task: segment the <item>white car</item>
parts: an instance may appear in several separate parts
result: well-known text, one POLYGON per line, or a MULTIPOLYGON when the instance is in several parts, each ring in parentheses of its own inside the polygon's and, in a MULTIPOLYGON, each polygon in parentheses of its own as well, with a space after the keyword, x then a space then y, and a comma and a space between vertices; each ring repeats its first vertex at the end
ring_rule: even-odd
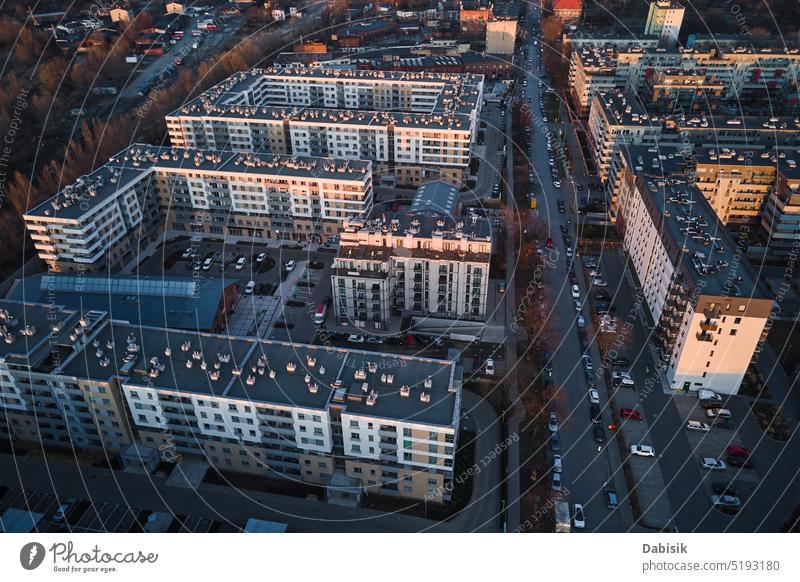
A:
POLYGON ((590 389, 588 393, 589 399, 591 404, 598 404, 600 403, 599 392, 595 389, 590 389))
POLYGON ((585 318, 581 315, 580 314, 577 318, 577 326, 580 328, 584 328, 586 325, 585 318))
POLYGON ((708 457, 701 460, 701 468, 708 470, 722 471, 726 470, 727 466, 724 461, 713 458, 708 457))
POLYGON ((722 397, 713 391, 709 390, 698 390, 698 396, 699 400, 713 400, 722 401, 723 399, 722 397))
POLYGON ((293 271, 297 263, 293 260, 289 260, 285 262, 284 266, 286 271, 289 272, 293 271))
POLYGON ((556 412, 552 411, 549 414, 548 423, 548 427, 549 431, 554 432, 558 432, 559 425, 558 416, 556 412))
POLYGON ((485 374, 491 376, 493 376, 495 372, 495 367, 494 362, 492 358, 487 358, 486 362, 485 363, 485 374))
POLYGON ((561 455, 554 455, 553 458, 553 469, 554 473, 561 473, 562 471, 562 459, 561 455))
POLYGON ((571 259, 573 257, 573 253, 572 249, 568 247, 565 252, 566 256, 566 257, 571 259))
POLYGON ((252 294, 256 284, 255 281, 250 280, 247 284, 244 291, 245 294, 252 294))
POLYGON ((584 529, 586 524, 585 523, 585 518, 583 510, 583 506, 580 504, 573 504, 573 526, 577 529, 584 529))
POLYGON ((202 270, 206 271, 210 270, 213 264, 213 258, 206 258, 202 265, 202 270))
POLYGON ((571 290, 571 292, 573 299, 578 299, 580 296, 580 290, 578 286, 576 285, 572 285, 571 290))
POLYGON ((582 354, 582 359, 583 365, 586 370, 590 372, 593 370, 593 362, 590 355, 586 354, 582 354))
POLYGON ((582 302, 579 300, 574 300, 574 305, 576 312, 581 312, 582 310, 582 302))
POLYGON ((244 256, 240 256, 236 262, 235 265, 235 269, 238 270, 242 270, 246 264, 246 259, 244 256))
POLYGON ((710 497, 712 505, 716 507, 738 508, 741 506, 741 502, 739 498, 734 496, 726 495, 714 495, 710 497))
POLYGON ((366 341, 364 337, 360 335, 356 334, 350 334, 347 339, 348 342, 355 343, 363 344, 366 341))
POLYGON ((265 253, 261 253, 257 256, 256 261, 258 263, 262 263, 267 258, 267 254, 265 253))
POLYGON ((554 180, 553 185, 556 189, 560 189, 561 187, 561 182, 559 181, 555 181, 554 180))
POLYGON ((648 445, 643 445, 632 445, 630 448, 630 453, 633 455, 647 457, 655 457, 655 451, 653 447, 648 445))
POLYGON ((193 255, 194 251, 192 247, 188 247, 182 254, 182 258, 186 259, 187 258, 191 257, 193 255))
POLYGON ((710 426, 703 422, 691 420, 687 422, 686 427, 687 430, 701 432, 710 432, 710 426))
POLYGON ((591 281, 593 286, 602 287, 606 287, 607 285, 605 281, 603 279, 599 278, 595 278, 591 281))

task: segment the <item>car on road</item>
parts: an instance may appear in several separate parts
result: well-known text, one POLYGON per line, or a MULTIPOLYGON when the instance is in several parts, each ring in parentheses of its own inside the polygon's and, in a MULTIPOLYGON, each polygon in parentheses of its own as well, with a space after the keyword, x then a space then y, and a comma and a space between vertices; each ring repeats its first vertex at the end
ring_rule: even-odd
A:
POLYGON ((580 290, 578 286, 576 285, 572 285, 571 289, 571 293, 574 300, 580 298, 580 290))
POLYGON ((260 264, 261 263, 265 261, 268 255, 265 253, 259 253, 256 258, 256 262, 260 264))
POLYGON ((601 444, 605 443, 606 439, 605 432, 602 426, 597 425, 594 429, 594 439, 597 443, 601 444))
POLYGON ((722 403, 723 397, 713 391, 709 390, 699 390, 697 395, 698 395, 699 400, 715 400, 722 403))
POLYGON ((491 358, 487 358, 485 362, 485 366, 484 368, 485 374, 489 376, 493 376, 495 373, 495 364, 493 359, 491 358))
POLYGON ((737 496, 737 490, 735 486, 731 483, 717 482, 712 482, 712 490, 715 494, 724 495, 737 496))
POLYGON ((599 394, 598 390, 594 389, 590 389, 588 392, 588 397, 591 404, 598 404, 599 406, 600 401, 599 394))
POLYGON ((192 247, 188 247, 182 254, 182 258, 186 259, 192 257, 195 251, 192 247))
POLYGON ((727 446, 726 450, 727 454, 731 455, 747 457, 751 457, 751 451, 743 446, 733 444, 728 446, 727 446))
POLYGON ((571 259, 573 256, 573 251, 571 247, 567 247, 565 251, 565 254, 568 259, 571 259))
POLYGON ((603 278, 594 278, 592 281, 592 285, 598 287, 606 287, 607 285, 603 278))
POLYGON ((557 432, 559 427, 559 421, 557 413, 553 411, 550 411, 548 419, 548 429, 552 432, 557 432))
POLYGON ((560 491, 561 489, 561 474, 559 473, 553 473, 552 476, 552 489, 555 491, 560 491))
POLYGON ((636 456, 651 457, 655 457, 655 451, 652 446, 639 444, 637 445, 632 445, 630 448, 630 453, 636 456))
POLYGON ((235 269, 238 270, 242 270, 246 264, 246 259, 244 256, 240 256, 237 260, 235 264, 235 269))
POLYGON ((251 280, 249 280, 244 290, 245 295, 246 294, 252 294, 254 290, 256 285, 255 281, 251 280))
POLYGON ((357 334, 349 334, 347 338, 347 341, 351 343, 356 343, 361 344, 365 343, 366 340, 365 340, 364 336, 357 334))
POLYGON ((739 498, 731 495, 712 495, 710 498, 712 505, 716 508, 735 512, 739 510, 741 506, 741 502, 739 498))
POLYGON ((576 299, 573 302, 576 313, 577 311, 578 313, 582 311, 582 303, 581 301, 576 299))
POLYGON ((590 355, 586 353, 582 354, 582 359, 583 365, 586 371, 590 371, 590 373, 593 369, 593 363, 590 355))
POLYGON ((289 260, 284 263, 284 267, 287 272, 292 272, 294 269, 296 265, 296 261, 294 260, 289 260))
POLYGON ((553 471, 556 473, 561 473, 562 471, 562 459, 561 455, 554 455, 553 458, 553 471))
POLYGON ((584 529, 586 524, 585 519, 583 508, 582 504, 573 504, 573 526, 577 529, 584 529))
POLYGON ((703 469, 715 471, 723 471, 727 469, 727 465, 724 461, 710 457, 706 457, 701 459, 701 466, 703 469))
POLYGON ((213 265, 214 260, 213 257, 206 258, 202 265, 202 270, 206 271, 210 270, 213 265))
POLYGON ((585 319, 582 315, 578 315, 577 320, 577 326, 580 328, 584 328, 586 325, 585 319))
POLYGON ((555 180, 553 181, 553 185, 556 189, 560 189, 561 187, 561 183, 559 180, 555 180))
POLYGON ((609 357, 609 361, 612 365, 617 366, 626 367, 630 365, 630 360, 626 357, 616 356, 614 357, 609 357))
POLYGON ((378 344, 380 345, 384 344, 384 339, 380 337, 371 335, 366 338, 366 343, 374 344, 378 344))
POLYGON ((686 429, 691 431, 702 432, 710 432, 710 426, 703 422, 693 420, 689 420, 686 425, 686 429))
POLYGON ((552 238, 547 238, 546 242, 546 246, 548 249, 552 249, 553 247, 553 242, 552 238))
POLYGON ((621 418, 627 420, 632 420, 642 422, 643 418, 640 412, 630 408, 622 408, 620 412, 621 418))
POLYGON ((730 410, 722 408, 715 408, 706 410, 706 416, 709 418, 724 418, 728 419, 732 417, 730 410))
POLYGON ((550 437, 550 447, 553 452, 560 452, 560 438, 558 432, 553 432, 550 437))

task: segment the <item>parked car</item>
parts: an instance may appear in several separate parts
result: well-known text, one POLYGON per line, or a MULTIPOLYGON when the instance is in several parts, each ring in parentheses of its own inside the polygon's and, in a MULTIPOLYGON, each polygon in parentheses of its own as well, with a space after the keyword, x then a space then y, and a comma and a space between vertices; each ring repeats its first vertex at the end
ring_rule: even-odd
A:
POLYGON ((266 260, 266 259, 268 255, 265 253, 261 253, 257 255, 256 262, 260 264, 261 263, 266 260))
POLYGON ((485 374, 489 376, 493 376, 495 373, 495 364, 493 359, 491 358, 487 358, 485 364, 484 371, 485 369, 485 374))
POLYGON ((212 266, 214 261, 213 257, 206 258, 202 265, 202 270, 206 271, 210 270, 212 266))
POLYGON ((582 504, 573 504, 573 526, 577 529, 585 529, 585 518, 582 504))
POLYGON ((706 457, 701 460, 701 466, 703 469, 717 471, 723 471, 727 469, 727 466, 724 461, 712 458, 713 457, 706 457))
POLYGON ((720 402, 724 399, 720 395, 710 390, 705 389, 698 391, 698 398, 701 400, 715 400, 720 402))
POLYGON ((604 490, 606 498, 607 508, 614 510, 618 505, 618 500, 617 495, 615 491, 610 489, 604 490))
POLYGON ((597 389, 590 389, 588 392, 588 396, 591 404, 598 404, 598 406, 600 402, 599 393, 597 389))
POLYGON ((561 473, 562 471, 562 459, 561 455, 554 455, 553 458, 553 471, 556 473, 561 473))
POLYGON ((585 370, 590 372, 593 371, 593 363, 590 355, 586 353, 585 352, 582 356, 582 362, 585 369, 585 370))
POLYGON ((699 400, 700 406, 704 409, 714 409, 720 407, 720 401, 712 399, 710 400, 699 400))
POLYGON ((716 508, 738 511, 741 506, 741 502, 739 498, 731 495, 713 495, 710 497, 712 505, 716 508))
POLYGON ((555 491, 560 491, 561 489, 561 474, 559 473, 553 473, 551 478, 552 482, 552 489, 555 491))
POLYGON ((244 290, 245 295, 246 294, 252 294, 255 288, 256 283, 252 280, 249 280, 244 290))
POLYGON ((366 340, 365 340, 364 336, 357 334, 349 334, 347 338, 347 341, 351 343, 356 343, 361 344, 365 343, 366 340))
POLYGON ((732 483, 716 482, 712 482, 712 491, 717 494, 724 495, 736 496, 737 492, 736 487, 732 483))
POLYGON ((741 468, 752 469, 754 466, 752 462, 748 457, 740 455, 736 455, 728 454, 727 457, 728 464, 733 467, 741 468))
POLYGON ((648 445, 643 445, 639 444, 637 445, 632 445, 630 448, 630 453, 636 456, 651 457, 655 457, 655 451, 653 447, 648 445))
POLYGON ((626 420, 632 420, 640 422, 643 420, 641 413, 633 409, 627 408, 621 408, 621 417, 626 420))
POLYGON ((235 269, 238 270, 242 270, 246 264, 246 259, 244 256, 240 256, 237 260, 235 264, 235 269))
POLYGON ((722 408, 715 408, 706 410, 706 416, 709 418, 723 418, 730 419, 732 415, 731 414, 730 410, 722 408))
POLYGON ((580 297, 580 290, 578 286, 576 285, 572 285, 571 290, 571 294, 573 299, 579 299, 580 297))
POLYGON ((582 310, 582 303, 581 301, 576 299, 576 300, 573 301, 576 313, 577 312, 581 312, 582 310))
POLYGON ((552 432, 558 431, 559 425, 558 416, 556 412, 552 411, 549 413, 548 424, 548 429, 552 432))
POLYGON ((287 272, 292 272, 294 269, 296 265, 296 261, 292 260, 288 260, 284 263, 284 267, 287 272))
POLYGON ((606 440, 605 432, 602 426, 599 425, 594 427, 594 440, 598 443, 603 444, 606 440))
POLYGON ((559 433, 555 432, 550 435, 550 447, 553 452, 560 452, 560 439, 558 434, 559 433))
POLYGON ((616 356, 609 359, 609 360, 612 365, 626 367, 630 366, 630 361, 627 357, 616 356))
POLYGON ((704 422, 689 420, 686 425, 686 429, 691 431, 704 432, 710 432, 710 426, 704 422))

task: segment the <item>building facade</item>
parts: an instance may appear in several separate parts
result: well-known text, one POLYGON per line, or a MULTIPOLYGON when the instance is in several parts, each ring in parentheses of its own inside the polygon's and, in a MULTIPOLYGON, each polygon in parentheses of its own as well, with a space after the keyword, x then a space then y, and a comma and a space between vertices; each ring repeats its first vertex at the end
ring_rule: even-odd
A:
POLYGON ((346 220, 368 213, 372 204, 372 174, 370 161, 271 155, 134 145, 111 158, 105 166, 84 177, 25 214, 25 223, 40 257, 55 271, 99 270, 123 265, 163 231, 200 233, 253 240, 281 239, 322 242, 337 236, 346 220))
POLYGON ((255 152, 371 161, 376 178, 387 184, 418 184, 438 178, 460 186, 466 178, 471 147, 477 136, 483 86, 483 75, 309 68, 295 66, 279 69, 257 69, 234 75, 166 117, 171 143, 178 147, 229 148, 239 152, 255 152))
POLYGON ((674 0, 651 0, 649 7, 644 34, 658 36, 663 45, 673 46, 677 44, 678 38, 684 15, 685 8, 674 0))

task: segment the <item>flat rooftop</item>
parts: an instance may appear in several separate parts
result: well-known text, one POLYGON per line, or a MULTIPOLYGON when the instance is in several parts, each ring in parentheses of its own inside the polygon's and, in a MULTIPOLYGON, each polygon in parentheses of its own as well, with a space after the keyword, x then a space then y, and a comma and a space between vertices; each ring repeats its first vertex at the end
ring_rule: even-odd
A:
POLYGON ((228 150, 206 150, 142 144, 134 144, 110 158, 108 163, 94 172, 77 180, 64 188, 57 194, 27 212, 25 216, 58 218, 76 220, 88 213, 97 205, 116 195, 134 181, 149 178, 153 171, 185 170, 195 172, 221 173, 231 175, 242 174, 281 178, 285 177, 338 180, 362 182, 371 176, 371 162, 362 160, 345 160, 330 158, 296 156, 261 153, 239 153, 228 150))
POLYGON ((76 311, 66 309, 58 305, 41 304, 4 300, 0 300, 0 361, 24 366, 37 364, 34 358, 40 357, 47 348, 70 343, 66 336, 78 322, 79 317, 76 311))
POLYGON ((600 91, 595 93, 594 100, 598 105, 602 107, 610 124, 648 127, 646 126, 661 127, 662 123, 657 116, 650 116, 635 96, 626 95, 623 91, 600 91))
POLYGON ((344 407, 348 413, 443 426, 452 425, 461 384, 454 362, 333 347, 302 344, 131 325, 126 322, 107 321, 83 351, 75 354, 61 368, 65 375, 100 380, 118 375, 125 386, 154 388, 184 394, 194 394, 246 400, 251 402, 325 410, 332 402, 344 407), (409 396, 400 395, 402 386, 409 386, 409 396), (423 391, 431 398, 424 403, 419 396, 423 391))
POLYGON ((471 125, 469 118, 479 105, 483 75, 465 74, 329 68, 293 65, 279 68, 255 69, 235 74, 171 113, 168 117, 270 120, 287 120, 306 121, 312 118, 320 123, 392 124, 404 127, 434 127, 469 130, 471 125), (439 90, 437 97, 430 111, 367 110, 301 106, 289 107, 279 101, 270 101, 269 95, 262 95, 262 103, 253 103, 243 100, 244 95, 250 93, 264 80, 279 82, 320 80, 346 84, 356 83, 363 86, 393 84, 439 90))

